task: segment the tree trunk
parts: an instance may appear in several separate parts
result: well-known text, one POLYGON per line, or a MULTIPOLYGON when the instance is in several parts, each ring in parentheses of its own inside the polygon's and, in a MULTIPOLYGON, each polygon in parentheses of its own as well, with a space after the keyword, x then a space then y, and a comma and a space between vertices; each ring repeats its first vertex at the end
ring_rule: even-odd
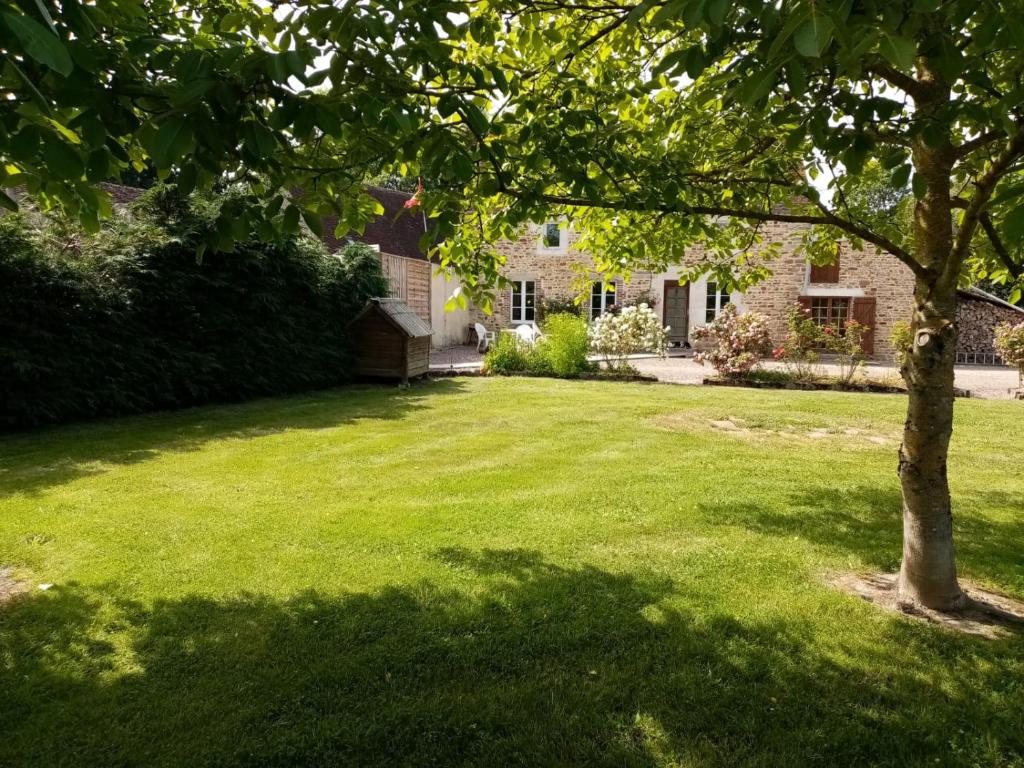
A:
POLYGON ((899 473, 903 495, 903 555, 898 587, 900 600, 944 611, 962 609, 967 600, 957 582, 952 527, 951 501, 947 476, 947 454, 952 431, 954 400, 954 369, 957 333, 954 323, 956 302, 955 288, 943 290, 919 280, 915 290, 914 343, 903 371, 908 387, 909 399, 903 442, 900 449, 899 473))
POLYGON ((957 281, 960 273, 959 258, 954 251, 951 180, 955 158, 950 140, 951 128, 946 110, 950 88, 926 57, 917 58, 918 90, 915 99, 915 118, 924 128, 911 143, 914 174, 926 183, 914 209, 914 258, 924 268, 915 276, 913 344, 902 372, 908 388, 908 408, 898 470, 903 492, 903 554, 898 585, 899 600, 943 611, 965 608, 967 600, 958 583, 956 573, 951 503, 947 474, 948 448, 952 432, 957 331, 955 323, 957 281), (936 134, 925 141, 930 130, 936 134))

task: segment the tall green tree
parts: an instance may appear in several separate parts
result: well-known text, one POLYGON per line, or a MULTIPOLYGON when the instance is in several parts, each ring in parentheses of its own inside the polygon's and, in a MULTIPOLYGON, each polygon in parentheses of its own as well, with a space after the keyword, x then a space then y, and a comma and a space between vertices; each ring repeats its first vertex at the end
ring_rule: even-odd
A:
POLYGON ((953 422, 957 284, 970 276, 996 277, 1020 293, 1024 234, 1024 114, 1022 3, 967 0, 821 0, 779 3, 715 0, 545 1, 480 4, 461 30, 460 52, 467 62, 500 64, 503 78, 486 104, 456 93, 437 100, 438 113, 464 141, 473 161, 451 171, 460 182, 427 198, 444 227, 459 208, 463 234, 443 247, 447 264, 468 266, 470 282, 498 271, 486 242, 511 233, 524 221, 560 214, 573 220, 608 272, 663 265, 682 257, 685 246, 702 242, 705 254, 696 269, 744 284, 765 274, 757 245, 763 221, 811 224, 803 244, 811 260, 829 261, 841 240, 887 252, 914 276, 913 341, 904 372, 910 394, 898 469, 903 491, 904 548, 898 587, 902 600, 948 611, 966 603, 956 573, 947 461, 953 422), (910 188, 914 198, 911 232, 864 203, 864 174, 882 169, 894 189, 910 188))

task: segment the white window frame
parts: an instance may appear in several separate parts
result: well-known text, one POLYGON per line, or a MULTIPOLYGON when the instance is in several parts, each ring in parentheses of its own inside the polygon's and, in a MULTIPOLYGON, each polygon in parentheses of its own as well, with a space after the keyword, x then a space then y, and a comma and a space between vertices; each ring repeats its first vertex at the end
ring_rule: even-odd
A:
POLYGON ((568 244, 568 228, 564 221, 547 221, 540 225, 538 239, 538 250, 542 252, 553 253, 566 251, 568 244), (559 244, 556 246, 549 246, 545 241, 546 230, 548 226, 554 224, 559 226, 559 244))
POLYGON ((525 277, 511 280, 513 285, 510 289, 510 306, 509 317, 511 323, 522 324, 536 324, 536 313, 539 282, 536 278, 525 277), (533 295, 533 307, 527 307, 526 300, 528 295, 533 295), (520 305, 516 304, 516 286, 519 286, 520 305), (532 294, 526 290, 526 283, 533 283, 533 288, 532 294), (533 318, 525 319, 528 311, 533 312, 533 318), (520 313, 520 318, 516 319, 515 314, 518 309, 520 313))
POLYGON ((717 281, 706 281, 704 289, 703 314, 705 323, 709 324, 715 321, 720 315, 725 306, 732 303, 731 293, 726 292, 719 288, 717 281), (711 297, 711 288, 713 285, 715 289, 715 300, 713 306, 709 306, 709 300, 711 297), (713 317, 709 318, 707 313, 714 312, 713 317))
POLYGON ((618 302, 619 288, 617 284, 613 282, 606 284, 605 281, 597 280, 592 283, 588 300, 588 310, 591 320, 595 319, 606 312, 609 307, 613 306, 618 302), (594 289, 600 285, 600 311, 595 316, 594 309, 594 289), (609 284, 613 295, 609 304, 608 289, 609 284))

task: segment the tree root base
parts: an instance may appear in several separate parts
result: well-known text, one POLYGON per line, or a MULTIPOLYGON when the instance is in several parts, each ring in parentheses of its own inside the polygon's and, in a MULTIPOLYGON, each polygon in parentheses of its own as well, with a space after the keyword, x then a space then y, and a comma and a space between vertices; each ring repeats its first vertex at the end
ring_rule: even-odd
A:
POLYGON ((897 592, 898 574, 879 573, 870 575, 842 573, 831 576, 829 583, 843 591, 861 598, 884 610, 918 620, 936 624, 951 630, 992 639, 1004 637, 1010 632, 1024 633, 1024 601, 993 593, 961 581, 967 598, 967 606, 960 611, 944 612, 901 600, 897 592))

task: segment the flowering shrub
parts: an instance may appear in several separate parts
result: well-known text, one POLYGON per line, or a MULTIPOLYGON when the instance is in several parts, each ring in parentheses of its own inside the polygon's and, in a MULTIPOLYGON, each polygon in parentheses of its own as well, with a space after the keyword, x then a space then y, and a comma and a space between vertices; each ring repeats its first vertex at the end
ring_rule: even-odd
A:
POLYGON ((693 336, 696 340, 708 342, 711 346, 709 350, 695 354, 694 360, 700 364, 709 363, 721 374, 728 377, 741 377, 747 375, 761 360, 773 351, 766 317, 758 313, 739 314, 735 306, 729 303, 712 324, 696 329, 693 336))
POLYGON ((802 307, 798 302, 791 305, 787 317, 787 335, 782 345, 772 350, 772 357, 784 364, 787 371, 794 381, 811 382, 819 377, 818 364, 820 357, 820 349, 826 346, 822 327, 811 319, 809 309, 802 307))
POLYGON ((590 344, 593 351, 601 356, 609 369, 623 369, 628 367, 627 359, 629 355, 647 351, 665 356, 668 338, 668 329, 661 326, 659 319, 647 303, 625 307, 615 314, 604 313, 592 323, 589 329, 590 344))
POLYGON ((864 365, 865 356, 863 348, 863 340, 870 328, 866 325, 855 320, 848 320, 842 332, 834 326, 827 325, 822 328, 825 349, 836 356, 835 361, 839 368, 838 380, 840 384, 846 386, 850 385, 862 370, 864 365))
POLYGON ((1015 325, 1005 322, 997 325, 994 341, 995 347, 1005 362, 1018 368, 1019 378, 1019 385, 1024 386, 1024 321, 1015 325))

